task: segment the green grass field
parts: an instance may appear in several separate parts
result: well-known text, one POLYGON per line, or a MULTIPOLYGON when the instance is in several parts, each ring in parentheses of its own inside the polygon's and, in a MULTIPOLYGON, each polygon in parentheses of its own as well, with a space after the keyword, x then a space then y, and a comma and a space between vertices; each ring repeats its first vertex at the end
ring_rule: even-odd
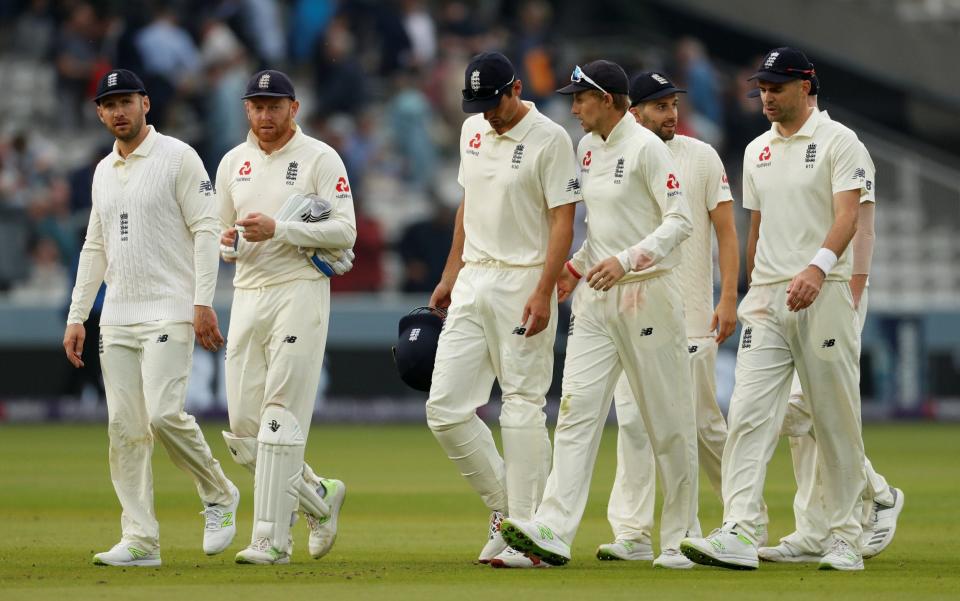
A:
MULTIPOLYGON (((960 599, 960 529, 955 508, 960 496, 960 426, 932 424, 868 426, 865 431, 868 452, 878 470, 906 493, 906 504, 893 545, 858 574, 819 572, 812 566, 762 565, 759 571, 747 573, 700 568, 687 572, 655 570, 647 563, 598 562, 592 553, 611 536, 604 512, 615 465, 614 430, 607 430, 591 488, 591 497, 568 567, 530 571, 495 570, 473 563, 485 537, 487 512, 442 453, 425 426, 380 427, 336 426, 313 428, 307 458, 319 472, 344 479, 349 487, 338 541, 331 555, 317 562, 306 554, 306 526, 298 523, 293 564, 274 567, 238 566, 232 556, 250 539, 252 478, 229 459, 216 423, 206 429, 207 439, 242 492, 237 540, 225 554, 210 558, 201 552, 201 508, 189 478, 171 465, 162 448, 154 456, 156 500, 162 535, 162 568, 104 568, 90 564, 92 553, 110 548, 119 538, 119 508, 110 483, 107 464, 107 438, 105 425, 1 426, 0 437, 0 600, 73 601, 80 599, 201 599, 205 600, 368 598, 391 599, 738 599, 960 599)), ((771 517, 771 541, 791 530, 793 483, 786 446, 781 445, 770 467, 766 495, 771 517)), ((719 525, 721 507, 703 480, 700 515, 706 531, 719 525)))

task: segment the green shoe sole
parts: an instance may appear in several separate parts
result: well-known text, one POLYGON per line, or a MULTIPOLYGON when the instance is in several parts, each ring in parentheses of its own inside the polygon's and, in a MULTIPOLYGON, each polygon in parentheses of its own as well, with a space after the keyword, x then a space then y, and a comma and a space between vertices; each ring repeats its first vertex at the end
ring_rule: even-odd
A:
POLYGON ((507 523, 501 524, 501 534, 508 545, 518 551, 528 554, 536 555, 545 562, 554 566, 562 566, 569 562, 569 558, 563 556, 540 548, 536 543, 517 528, 507 523))
POLYGON ((718 567, 737 570, 755 570, 757 566, 749 566, 721 561, 703 552, 694 546, 683 543, 681 543, 681 553, 695 563, 703 565, 718 567))

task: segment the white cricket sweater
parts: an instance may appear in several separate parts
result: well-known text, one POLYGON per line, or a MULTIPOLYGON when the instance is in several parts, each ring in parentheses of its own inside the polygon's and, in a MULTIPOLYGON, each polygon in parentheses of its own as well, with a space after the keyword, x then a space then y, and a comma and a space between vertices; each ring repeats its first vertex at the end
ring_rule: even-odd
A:
POLYGON ((92 189, 92 208, 86 238, 82 250, 67 324, 80 323, 86 320, 101 282, 106 281, 107 289, 100 325, 128 325, 161 320, 193 322, 194 305, 211 306, 215 289, 219 257, 215 191, 198 155, 190 146, 174 138, 160 134, 150 125, 150 132, 140 145, 124 159, 115 147, 96 167, 92 189))

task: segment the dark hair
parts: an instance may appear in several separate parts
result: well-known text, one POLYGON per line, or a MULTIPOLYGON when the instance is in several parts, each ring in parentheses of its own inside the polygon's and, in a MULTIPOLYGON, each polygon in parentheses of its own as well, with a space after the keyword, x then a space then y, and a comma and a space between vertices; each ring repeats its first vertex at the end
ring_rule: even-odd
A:
MULTIPOLYGON (((626 94, 610 94, 614 108, 620 111, 626 112, 630 107, 630 97, 626 94)), ((590 92, 602 99, 604 95, 604 93, 598 90, 592 89, 588 92, 590 92)))

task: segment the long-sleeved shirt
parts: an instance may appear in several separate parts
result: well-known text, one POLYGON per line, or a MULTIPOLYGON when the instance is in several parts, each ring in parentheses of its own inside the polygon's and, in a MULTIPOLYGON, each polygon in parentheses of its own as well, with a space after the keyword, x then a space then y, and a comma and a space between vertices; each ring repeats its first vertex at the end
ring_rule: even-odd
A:
POLYGON ((627 112, 604 140, 596 131, 581 138, 577 154, 581 169, 582 194, 587 208, 587 239, 571 260, 573 267, 584 276, 591 267, 610 256, 617 256, 627 271, 621 283, 660 275, 676 266, 680 260, 679 244, 689 236, 692 230, 690 211, 682 192, 680 175, 674 159, 666 145, 654 134, 636 122, 632 114, 627 112), (640 253, 654 260, 652 266, 638 272, 632 270, 640 253))
POLYGON ((253 211, 274 217, 291 194, 315 194, 331 202, 334 210, 327 220, 313 223, 278 220, 273 238, 260 242, 246 242, 240 234, 234 287, 248 289, 274 285, 300 279, 318 279, 323 277, 308 261, 300 248, 344 249, 353 247, 356 237, 356 225, 352 194, 343 161, 332 147, 303 133, 296 125, 296 130, 293 136, 283 147, 268 154, 261 149, 255 136, 250 132, 246 141, 233 149, 222 159, 217 172, 217 188, 221 229, 226 230, 253 211))
POLYGON ((150 131, 142 143, 124 159, 115 147, 96 167, 92 188, 92 207, 86 238, 81 253, 67 324, 81 323, 86 320, 101 283, 106 281, 107 289, 100 325, 129 325, 159 320, 193 321, 194 305, 212 306, 218 267, 218 233, 214 188, 196 152, 185 143, 157 132, 150 126, 150 131))

